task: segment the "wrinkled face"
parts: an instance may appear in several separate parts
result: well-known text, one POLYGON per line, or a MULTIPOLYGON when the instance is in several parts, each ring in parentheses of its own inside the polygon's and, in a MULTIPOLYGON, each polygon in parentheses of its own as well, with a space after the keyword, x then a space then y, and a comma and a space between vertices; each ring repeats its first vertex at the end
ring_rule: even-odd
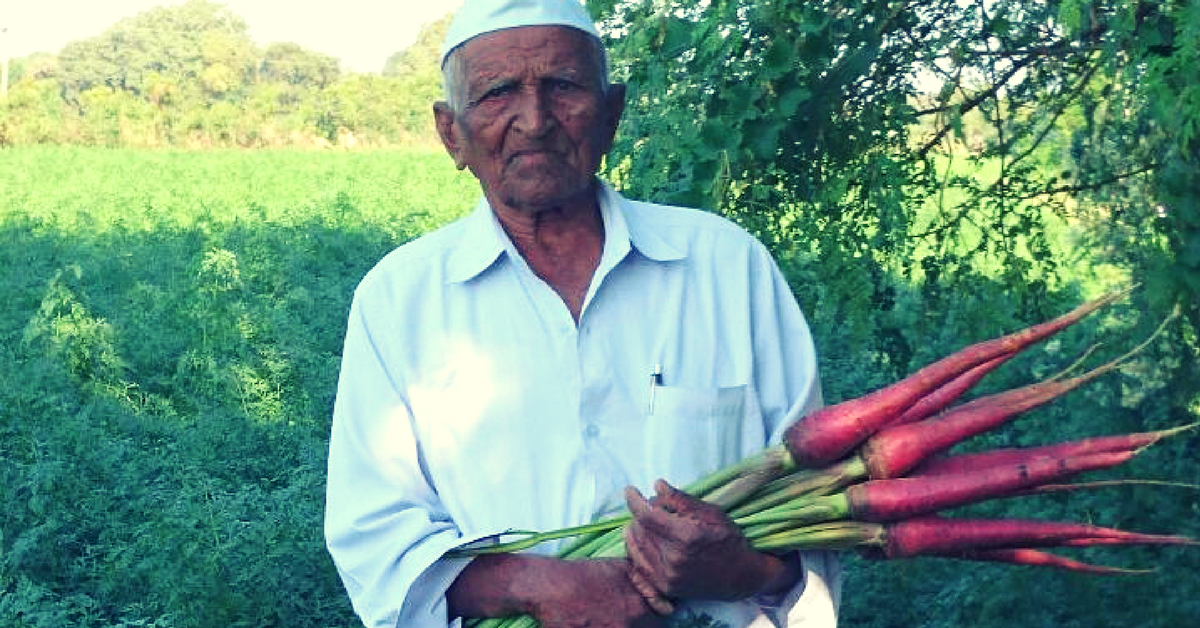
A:
POLYGON ((498 202, 517 212, 532 214, 561 206, 592 192, 593 177, 604 154, 610 149, 623 106, 624 86, 611 86, 604 92, 594 48, 581 30, 555 26, 536 26, 502 30, 472 38, 459 51, 466 82, 464 103, 458 113, 442 102, 434 106, 439 135, 458 167, 471 169, 494 208, 498 202))

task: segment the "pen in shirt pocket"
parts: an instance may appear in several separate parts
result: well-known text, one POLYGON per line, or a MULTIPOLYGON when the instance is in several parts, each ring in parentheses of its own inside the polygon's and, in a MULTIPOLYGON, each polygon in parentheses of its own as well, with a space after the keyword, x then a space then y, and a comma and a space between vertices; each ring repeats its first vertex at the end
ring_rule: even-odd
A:
POLYGON ((650 384, 649 399, 648 414, 653 416, 655 401, 656 391, 658 387, 662 385, 662 365, 656 363, 653 367, 650 374, 650 384))

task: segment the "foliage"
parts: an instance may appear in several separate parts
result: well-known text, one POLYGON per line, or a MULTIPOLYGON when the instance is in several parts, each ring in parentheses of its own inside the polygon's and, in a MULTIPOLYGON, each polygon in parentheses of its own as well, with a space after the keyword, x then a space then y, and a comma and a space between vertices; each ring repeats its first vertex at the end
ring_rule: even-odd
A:
MULTIPOLYGON (((817 312, 833 308, 840 334, 887 341, 876 349, 902 373, 916 351, 903 328, 888 329, 887 317, 897 303, 934 300, 948 290, 975 293, 978 279, 995 281, 1026 322, 1053 310, 1053 294, 1086 289, 1069 285, 1063 271, 1081 260, 1057 255, 1066 224, 1082 224, 1074 209, 1154 168, 1134 150, 1111 159, 1112 137, 1082 142, 1072 139, 1072 120, 1090 119, 1104 87, 1095 77, 1127 56, 1128 37, 1094 26, 1072 36, 1057 19, 1067 7, 1051 2, 960 3, 951 1, 911 4, 884 0, 834 4, 729 0, 699 3, 593 1, 589 6, 606 21, 617 74, 631 85, 628 116, 609 171, 633 195, 705 207, 730 215, 759 235, 796 273, 809 275, 797 288, 817 312), (964 118, 984 127, 973 139, 975 152, 963 153, 964 118), (1101 171, 1083 166, 1086 159, 1107 166, 1101 171)), ((839 353, 854 354, 857 346, 833 340, 839 353)), ((1121 138, 1140 138, 1136 128, 1124 128, 1121 138)), ((1138 76, 1125 77, 1124 89, 1140 84, 1138 76)), ((1090 255, 1089 248, 1073 247, 1072 255, 1090 255)), ((1088 4, 1102 13, 1120 10, 1088 4)), ((985 303, 999 295, 978 295, 985 303)))
POLYGON ((220 5, 196 0, 191 0, 177 7, 158 7, 119 22, 100 36, 70 43, 58 55, 59 71, 67 101, 74 103, 81 94, 93 87, 104 86, 141 95, 147 91, 155 76, 173 76, 183 84, 202 87, 215 97, 228 92, 235 83, 242 83, 253 68, 254 51, 245 22, 220 5))
POLYGON ((250 39, 245 22, 220 3, 190 0, 181 4, 155 8, 119 22, 98 36, 69 43, 58 55, 35 55, 15 61, 10 96, 0 102, 0 145, 79 144, 118 147, 375 147, 436 144, 429 110, 441 84, 435 49, 430 57, 429 42, 439 39, 449 19, 427 25, 416 44, 394 55, 384 76, 343 73, 336 59, 291 43, 272 43, 260 51, 250 39))
MULTIPOLYGON (((965 344, 1048 318, 1107 286, 1132 280, 1146 283, 1126 309, 1096 324, 1119 327, 1133 338, 1178 305, 1190 314, 1138 369, 1074 396, 1067 406, 1040 411, 993 438, 989 445, 1041 442, 1192 422, 1200 405, 1194 283, 1196 186, 1194 77, 1196 3, 1123 3, 1005 0, 989 3, 872 1, 803 3, 786 0, 687 2, 592 0, 588 6, 604 21, 617 76, 630 84, 628 115, 608 171, 632 195, 705 208, 731 216, 764 240, 780 260, 817 336, 826 395, 832 402, 867 392, 965 344)), ((1016 570, 982 570, 984 577, 941 562, 881 566, 855 561, 847 589, 845 622, 856 625, 1117 625, 1148 622, 1127 613, 1154 596, 1153 625, 1177 625, 1194 612, 1195 589, 1171 580, 1110 583, 1016 570)), ((1127 496, 1075 495, 1013 506, 1014 510, 1043 516, 1080 507, 1105 523, 1154 525, 1144 512, 1187 532, 1196 519, 1194 497, 1134 490, 1127 496)), ((1096 328, 1081 329, 984 381, 987 389, 1054 374, 1088 345, 1096 328)), ((1196 464, 1180 461, 1186 442, 1147 456, 1146 476, 1200 477, 1196 464)), ((1176 575, 1195 571, 1195 557, 1169 551, 1160 561, 1176 575)))
MULTIPOLYGON (((1091 30, 1107 34, 1106 48, 1115 59, 1103 67, 1099 90, 1085 104, 1087 117, 1072 129, 1072 147, 1081 154, 1076 166, 1087 176, 1100 177, 1115 163, 1146 169, 1148 175, 1118 187, 1095 191, 1087 219, 1094 226, 1100 243, 1107 244, 1105 259, 1115 264, 1130 265, 1156 271, 1149 277, 1160 302, 1182 302, 1194 328, 1200 323, 1200 210, 1195 203, 1200 162, 1196 157, 1200 131, 1200 97, 1191 70, 1200 58, 1200 14, 1194 2, 1170 2, 1157 5, 1143 4, 1106 6, 1091 19, 1091 30)), ((1063 10, 1083 13, 1085 8, 1066 4, 1063 10)))
POLYGON ((269 44, 264 51, 259 66, 259 79, 263 81, 283 83, 291 85, 324 88, 333 83, 339 78, 340 70, 337 60, 324 54, 309 51, 294 43, 285 42, 269 44))
POLYGON ((449 13, 441 18, 423 26, 416 41, 409 47, 392 55, 385 63, 382 74, 391 77, 412 76, 423 73, 431 77, 436 74, 434 83, 440 83, 439 61, 441 45, 447 33, 453 13, 449 13))
POLYGON ((326 444, 345 316, 354 284, 388 249, 467 210, 479 188, 439 153, 141 152, 47 148, 0 151, 6 181, 0 188, 0 254, 5 298, 0 313, 0 495, 7 507, 0 521, 0 625, 18 627, 281 625, 350 626, 356 623, 324 547, 321 532, 326 444))

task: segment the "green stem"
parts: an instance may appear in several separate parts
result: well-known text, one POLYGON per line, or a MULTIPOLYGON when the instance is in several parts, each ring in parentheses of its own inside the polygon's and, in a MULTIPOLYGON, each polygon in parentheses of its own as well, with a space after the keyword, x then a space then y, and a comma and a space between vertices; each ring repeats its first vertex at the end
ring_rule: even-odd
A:
POLYGON ((1078 369, 1083 363, 1101 344, 1097 343, 1092 345, 1078 358, 1072 363, 1058 373, 1050 377, 1045 381, 1056 381, 1064 379, 1071 373, 1078 369))
POLYGON ((475 623, 467 622, 468 628, 539 628, 540 624, 533 616, 527 615, 480 619, 475 623))
MULTIPOLYGON (((795 462, 784 446, 776 445, 702 478, 684 489, 688 494, 703 498, 727 510, 729 506, 742 500, 765 484, 795 470, 795 462)), ((623 528, 630 519, 630 515, 625 513, 600 521, 543 532, 527 531, 508 531, 502 536, 520 536, 517 540, 483 546, 453 550, 447 553, 447 557, 466 557, 487 554, 519 552, 548 541, 571 537, 580 537, 565 547, 564 552, 580 556, 594 542, 606 537, 609 532, 623 528)))
POLYGON ((775 533, 787 531, 795 529, 795 526, 789 521, 778 521, 780 522, 755 524, 742 528, 741 531, 746 538, 752 541, 755 539, 767 536, 775 533))
POLYGON ((806 470, 778 479, 763 487, 754 499, 735 508, 729 513, 732 518, 740 518, 799 499, 830 494, 867 477, 868 473, 865 463, 859 456, 853 456, 822 470, 806 470))
POLYGON ((516 616, 485 618, 469 618, 464 621, 464 625, 468 628, 537 628, 540 624, 532 616, 524 615, 516 616))
POLYGON ((622 558, 626 556, 626 548, 623 534, 618 534, 608 539, 605 544, 597 548, 591 558, 622 558))
MULTIPOLYGON (((797 468, 793 458, 783 445, 778 445, 769 448, 748 459, 749 464, 740 463, 729 467, 736 472, 734 476, 721 482, 718 486, 706 489, 703 495, 704 500, 728 511, 754 494, 764 486, 793 472, 797 468)), ((695 485, 687 491, 698 496, 695 485)))
POLYGON ((593 532, 581 535, 577 537, 570 542, 561 547, 558 554, 559 557, 568 557, 576 554, 585 549, 598 539, 602 538, 615 531, 613 529, 601 532, 593 532))
POLYGON ((767 448, 732 465, 725 467, 698 480, 686 487, 685 491, 694 496, 707 498, 711 492, 720 495, 719 490, 743 477, 762 474, 777 477, 795 470, 797 466, 794 460, 783 445, 776 445, 767 448))
POLYGON ((750 515, 734 519, 734 523, 743 529, 753 525, 781 522, 791 522, 795 525, 815 524, 835 520, 847 519, 850 515, 849 499, 844 492, 832 495, 815 497, 799 501, 794 501, 750 515))
POLYGON ((511 553, 528 549, 551 540, 603 532, 621 528, 630 520, 630 516, 626 514, 587 524, 543 532, 517 530, 505 532, 501 536, 523 536, 519 540, 483 546, 456 549, 447 552, 446 556, 451 558, 475 556, 484 554, 511 553))
POLYGON ((597 553, 615 542, 623 542, 624 536, 624 528, 610 530, 591 539, 589 542, 566 548, 558 554, 560 558, 569 559, 584 559, 594 557, 597 553))
POLYGON ((807 549, 845 549, 870 545, 878 546, 886 543, 886 532, 884 526, 880 524, 842 521, 802 527, 772 534, 752 540, 752 546, 761 551, 777 551, 807 549))

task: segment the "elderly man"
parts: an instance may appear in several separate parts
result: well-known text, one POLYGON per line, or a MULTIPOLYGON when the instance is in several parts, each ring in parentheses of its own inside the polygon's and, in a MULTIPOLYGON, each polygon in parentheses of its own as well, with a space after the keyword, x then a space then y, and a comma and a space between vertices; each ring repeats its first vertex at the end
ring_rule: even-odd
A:
POLYGON ((351 307, 330 443, 326 541, 356 610, 367 626, 442 627, 464 618, 531 614, 545 626, 663 626, 665 613, 704 613, 735 628, 781 625, 829 627, 837 623, 838 563, 824 553, 773 555, 755 551, 723 513, 673 488, 760 450, 790 423, 821 404, 810 331, 783 278, 763 247, 738 227, 710 213, 629 201, 595 178, 623 111, 624 87, 608 83, 604 51, 594 26, 577 0, 467 0, 450 28, 443 59, 448 99, 434 106, 437 129, 457 167, 471 169, 484 194, 474 214, 391 252, 361 281, 351 307), (630 558, 562 561, 547 551, 451 560, 446 551, 512 529, 552 529, 584 523, 625 506, 635 515, 625 539, 630 558))

